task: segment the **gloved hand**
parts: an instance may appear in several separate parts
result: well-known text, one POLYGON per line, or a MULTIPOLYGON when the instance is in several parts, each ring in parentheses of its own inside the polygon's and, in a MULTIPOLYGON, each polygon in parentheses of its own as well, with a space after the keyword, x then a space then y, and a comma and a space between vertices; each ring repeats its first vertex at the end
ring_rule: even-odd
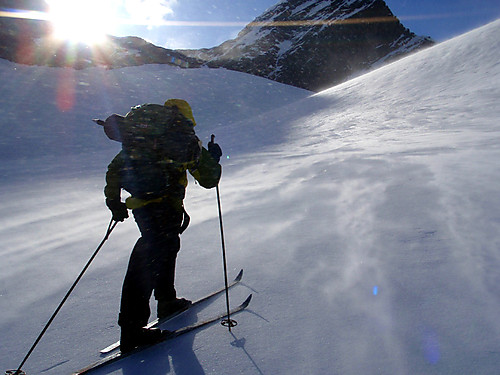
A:
POLYGON ((219 162, 222 155, 222 151, 220 147, 217 143, 214 142, 215 137, 216 136, 212 134, 211 136, 211 140, 208 144, 208 148, 207 146, 209 152, 216 161, 219 162))
POLYGON ((111 211, 113 220, 120 222, 122 222, 127 218, 129 217, 128 211, 125 203, 122 202, 118 200, 114 200, 106 199, 106 204, 111 211))

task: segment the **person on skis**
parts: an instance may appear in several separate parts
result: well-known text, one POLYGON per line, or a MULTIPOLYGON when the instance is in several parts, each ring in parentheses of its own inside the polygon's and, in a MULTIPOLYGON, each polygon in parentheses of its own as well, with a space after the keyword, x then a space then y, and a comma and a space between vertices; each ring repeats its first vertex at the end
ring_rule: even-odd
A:
POLYGON ((151 104, 135 107, 126 116, 112 115, 106 121, 96 120, 98 124, 103 125, 109 138, 122 142, 122 149, 108 166, 105 189, 106 205, 111 210, 114 221, 125 221, 130 208, 141 234, 132 251, 123 284, 118 324, 121 328, 121 351, 126 352, 140 346, 160 341, 169 331, 145 328, 150 316, 150 298, 153 293, 157 303, 157 315, 160 319, 184 310, 190 306, 191 301, 177 296, 174 284, 176 259, 180 246, 180 235, 190 222, 183 205, 187 183, 187 171, 205 188, 215 187, 219 182, 221 171, 219 160, 222 153, 212 136, 208 150, 203 148, 193 129, 196 124, 189 103, 180 99, 168 99, 163 106, 151 104), (122 203, 121 189, 125 190, 132 195, 122 203))

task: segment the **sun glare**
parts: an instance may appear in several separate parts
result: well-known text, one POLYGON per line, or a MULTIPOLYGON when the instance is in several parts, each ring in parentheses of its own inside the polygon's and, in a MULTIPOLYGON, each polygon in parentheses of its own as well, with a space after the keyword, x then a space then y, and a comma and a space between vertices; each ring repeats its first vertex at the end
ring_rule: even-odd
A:
POLYGON ((115 11, 113 8, 113 1, 97 0, 46 0, 49 6, 49 18, 53 26, 54 37, 74 42, 79 42, 89 44, 96 44, 104 41, 106 35, 112 32, 116 20, 115 11))

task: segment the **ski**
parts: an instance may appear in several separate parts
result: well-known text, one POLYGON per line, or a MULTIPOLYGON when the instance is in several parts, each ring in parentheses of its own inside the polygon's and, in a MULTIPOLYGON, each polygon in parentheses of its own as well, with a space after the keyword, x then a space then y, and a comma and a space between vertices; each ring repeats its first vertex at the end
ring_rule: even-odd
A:
MULTIPOLYGON (((86 374, 96 369, 101 368, 107 365, 118 361, 122 359, 133 355, 157 344, 158 343, 140 347, 126 353, 116 352, 92 364, 73 373, 72 375, 77 375, 86 374)), ((164 342, 175 338, 187 333, 208 325, 224 318, 229 314, 225 312, 198 322, 191 325, 180 328, 174 331, 163 340, 160 342, 164 342)), ((245 309, 249 304, 253 295, 251 293, 244 302, 238 306, 230 310, 231 315, 235 314, 245 309)))
MULTIPOLYGON (((174 318, 184 312, 203 303, 211 298, 216 296, 220 294, 225 291, 225 287, 217 290, 194 302, 186 309, 175 313, 162 319, 156 319, 150 322, 145 328, 152 328, 156 326, 164 323, 174 318)), ((118 341, 105 348, 100 351, 101 354, 107 354, 118 348, 119 348, 120 342, 118 341)), ((243 276, 243 270, 242 268, 235 278, 228 286, 230 288, 239 283, 243 276)))

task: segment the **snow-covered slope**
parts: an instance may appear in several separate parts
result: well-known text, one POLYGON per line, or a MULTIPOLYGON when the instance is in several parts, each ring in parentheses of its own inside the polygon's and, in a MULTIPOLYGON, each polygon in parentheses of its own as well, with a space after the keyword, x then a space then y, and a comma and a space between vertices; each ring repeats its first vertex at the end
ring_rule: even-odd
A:
POLYGON ((206 142, 211 132, 216 132, 220 124, 232 124, 239 120, 251 117, 260 112, 276 108, 310 95, 310 92, 245 74, 223 70, 195 69, 186 70, 166 65, 154 65, 111 70, 92 68, 81 70, 26 66, 0 60, 0 77, 2 81, 2 94, 0 101, 2 132, 0 143, 0 160, 6 161, 0 166, 0 170, 20 171, 16 163, 25 163, 28 158, 32 164, 34 159, 44 159, 56 158, 59 162, 63 156, 78 154, 77 164, 83 158, 90 162, 92 158, 87 156, 109 149, 113 152, 120 146, 110 140, 97 129, 91 118, 105 118, 113 112, 124 114, 133 106, 147 102, 162 103, 170 97, 182 97, 192 103, 197 121, 199 134, 206 142))
MULTIPOLYGON (((500 360, 500 253, 500 207, 498 196, 500 189, 500 132, 498 127, 500 88, 500 20, 484 27, 316 95, 296 101, 304 92, 281 92, 281 99, 294 94, 293 104, 269 111, 279 96, 256 81, 246 86, 256 88, 244 98, 267 107, 257 116, 228 124, 220 117, 198 127, 208 135, 213 129, 226 155, 221 191, 230 272, 245 268, 244 284, 232 290, 231 303, 237 304, 250 292, 255 294, 249 310, 236 317, 239 323, 231 334, 217 325, 162 345, 98 374, 496 374, 500 360)), ((0 292, 1 369, 15 368, 103 235, 109 216, 102 201, 103 172, 116 147, 102 143, 103 150, 78 155, 69 153, 47 164, 33 162, 26 153, 8 179, 2 178, 0 292), (60 165, 71 166, 60 173, 54 167, 60 165)), ((132 219, 119 226, 24 368, 30 374, 65 374, 98 358, 97 349, 117 338, 119 331, 115 323, 122 279, 129 252, 138 233, 132 219)), ((215 193, 190 184, 186 204, 193 223, 184 236, 178 264, 177 283, 180 294, 195 299, 222 282, 215 193)), ((75 102, 75 107, 85 119, 113 111, 122 112, 135 101, 157 101, 165 96, 142 97, 158 78, 168 80, 173 70, 152 75, 146 67, 135 70, 135 78, 127 76, 128 69, 120 70, 123 82, 100 101, 113 100, 113 106, 95 107, 95 97, 75 102)), ((220 95, 207 100, 207 91, 186 90, 198 119, 237 94, 220 80, 212 88, 220 95)), ((28 94, 14 81, 7 87, 20 97, 33 98, 38 108, 53 106, 52 95, 44 95, 43 87, 50 84, 37 68, 23 68, 26 76, 37 77, 28 94)), ((201 311, 171 323, 171 328, 224 308, 222 298, 201 311)), ((54 136, 54 120, 65 116, 54 110, 38 136, 46 142, 54 136)), ((19 66, 2 64, 2 77, 7 75, 19 66)), ((104 79, 94 80, 88 88, 97 91, 104 79)), ((202 70, 208 76, 218 71, 202 70)), ((12 110, 1 105, 4 114, 12 110)))

